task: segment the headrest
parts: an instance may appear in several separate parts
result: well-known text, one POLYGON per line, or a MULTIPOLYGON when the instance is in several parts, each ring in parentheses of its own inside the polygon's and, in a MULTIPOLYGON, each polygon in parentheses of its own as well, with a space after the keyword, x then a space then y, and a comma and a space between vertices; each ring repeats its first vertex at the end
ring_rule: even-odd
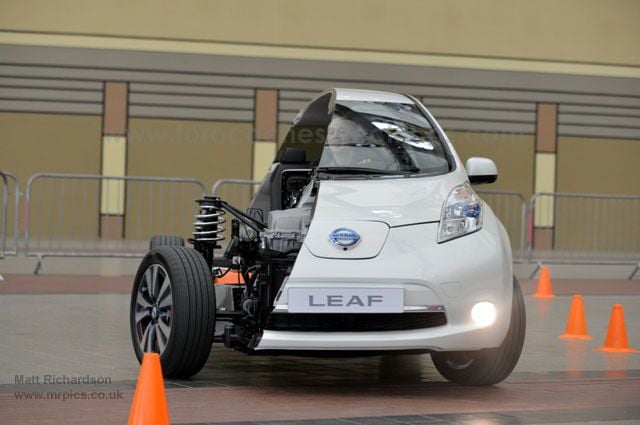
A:
POLYGON ((285 150, 280 161, 283 164, 302 164, 306 162, 306 156, 305 151, 301 149, 288 147, 285 150))

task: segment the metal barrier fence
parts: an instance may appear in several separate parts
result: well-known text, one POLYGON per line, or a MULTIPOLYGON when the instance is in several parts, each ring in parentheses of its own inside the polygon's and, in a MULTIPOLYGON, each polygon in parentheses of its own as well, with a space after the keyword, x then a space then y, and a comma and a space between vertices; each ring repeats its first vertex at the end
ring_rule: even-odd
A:
MULTIPOLYGON (((123 177, 76 174, 38 173, 30 177, 26 186, 24 208, 24 246, 26 255, 39 257, 39 267, 43 266, 42 259, 47 256, 96 257, 142 257, 147 250, 149 238, 155 234, 170 234, 187 235, 191 233, 192 216, 197 211, 193 200, 207 193, 204 185, 196 179, 153 177, 123 177)), ((519 192, 489 190, 478 192, 504 225, 511 239, 514 262, 606 264, 637 265, 631 277, 640 271, 640 196, 605 195, 574 193, 535 193, 528 204, 519 192)), ((0 171, 1 200, 0 221, 0 258, 19 253, 20 186, 12 174, 0 171)), ((238 208, 246 209, 261 181, 240 179, 221 179, 212 186, 210 193, 223 198, 238 208)))
POLYGON ((263 181, 259 180, 236 179, 221 179, 214 183, 211 189, 211 194, 214 196, 220 197, 237 207, 244 210, 249 206, 255 192, 263 181))
POLYGON ((11 255, 17 255, 19 248, 19 217, 20 195, 21 197, 19 182, 12 173, 4 171, 0 171, 0 181, 2 197, 0 207, 0 258, 11 255))
POLYGON ((537 193, 532 196, 530 203, 530 227, 529 260, 550 263, 627 264, 638 264, 640 260, 640 196, 609 195, 578 193, 537 193))
POLYGON ((525 261, 526 257, 526 248, 527 244, 526 229, 527 204, 523 195, 517 192, 509 191, 486 190, 477 192, 490 207, 503 224, 506 230, 509 235, 512 247, 512 253, 514 261, 519 262, 525 261))
POLYGON ((169 234, 186 235, 190 233, 196 207, 193 201, 206 194, 206 187, 197 179, 159 177, 109 176, 77 174, 40 173, 29 177, 25 193, 25 252, 27 256, 37 256, 40 260, 39 267, 43 266, 42 259, 46 256, 100 257, 141 257, 147 251, 149 238, 155 234, 169 234))

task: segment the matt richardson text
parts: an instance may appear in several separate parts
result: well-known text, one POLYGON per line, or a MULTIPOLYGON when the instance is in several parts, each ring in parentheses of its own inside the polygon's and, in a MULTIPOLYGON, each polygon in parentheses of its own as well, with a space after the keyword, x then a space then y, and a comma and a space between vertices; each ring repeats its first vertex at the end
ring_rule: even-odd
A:
POLYGON ((46 374, 42 375, 15 375, 15 384, 28 385, 34 384, 71 385, 107 385, 111 384, 111 378, 102 376, 93 376, 89 375, 77 376, 61 375, 46 374))

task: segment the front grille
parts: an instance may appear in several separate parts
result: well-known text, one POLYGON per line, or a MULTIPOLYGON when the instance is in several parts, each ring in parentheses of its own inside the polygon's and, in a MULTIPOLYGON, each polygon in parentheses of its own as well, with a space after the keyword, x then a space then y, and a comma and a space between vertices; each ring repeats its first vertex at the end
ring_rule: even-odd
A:
POLYGON ((268 319, 265 329, 283 331, 322 332, 362 332, 407 330, 429 328, 446 325, 447 321, 445 312, 427 312, 425 313, 409 313, 343 314, 287 313, 272 313, 268 319))

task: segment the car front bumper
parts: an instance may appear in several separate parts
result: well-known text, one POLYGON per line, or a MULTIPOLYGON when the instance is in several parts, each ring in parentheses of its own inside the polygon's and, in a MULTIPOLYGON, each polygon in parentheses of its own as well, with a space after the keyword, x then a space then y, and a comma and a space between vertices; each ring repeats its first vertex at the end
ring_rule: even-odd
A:
POLYGON ((503 227, 488 209, 483 229, 473 234, 440 244, 435 243, 439 223, 429 223, 391 228, 383 249, 376 258, 357 260, 324 259, 316 257, 305 247, 301 250, 293 271, 276 301, 274 314, 287 314, 287 290, 293 287, 351 288, 360 286, 385 288, 402 287, 404 291, 405 314, 411 314, 438 305, 446 313, 447 321, 445 325, 419 329, 382 331, 332 332, 273 330, 264 330, 256 350, 323 350, 340 351, 417 350, 440 351, 474 350, 495 347, 501 344, 509 327, 512 295, 512 267, 509 243, 503 227), (493 325, 486 327, 476 324, 471 318, 470 312, 473 305, 482 301, 489 301, 497 307, 497 319, 493 325))

